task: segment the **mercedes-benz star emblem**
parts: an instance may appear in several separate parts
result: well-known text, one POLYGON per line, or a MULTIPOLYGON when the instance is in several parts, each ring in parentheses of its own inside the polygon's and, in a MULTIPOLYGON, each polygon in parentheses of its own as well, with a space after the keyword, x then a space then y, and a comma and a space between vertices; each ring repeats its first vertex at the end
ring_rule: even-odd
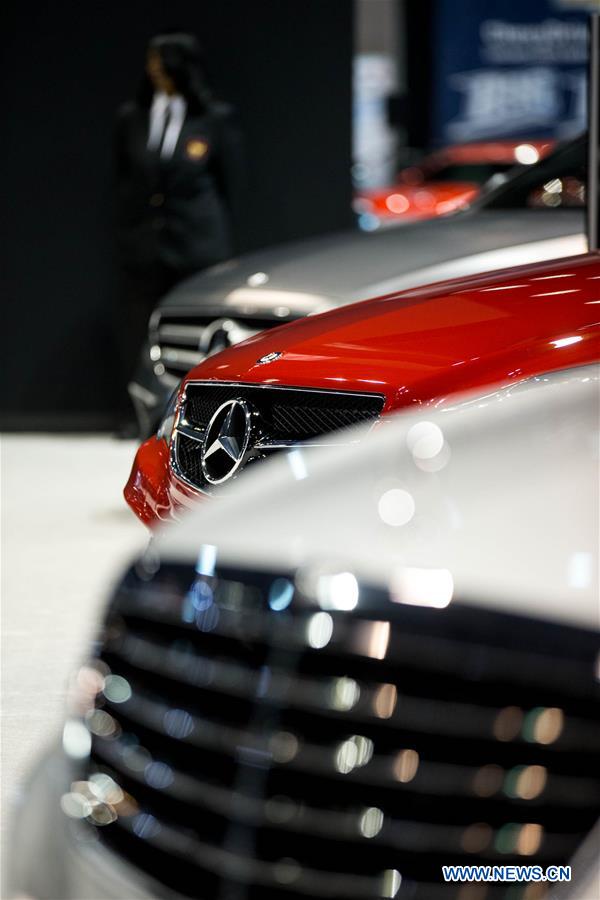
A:
POLYGON ((211 322, 203 329, 199 343, 198 348, 205 356, 210 356, 229 347, 236 342, 234 334, 236 329, 236 323, 229 319, 218 319, 211 322))
POLYGON ((273 351, 261 357, 257 360, 256 365, 260 365, 264 364, 269 363, 281 357, 283 352, 279 351, 273 351))
POLYGON ((212 484, 218 484, 231 478, 238 470, 245 459, 252 431, 252 413, 247 403, 242 400, 235 399, 223 403, 212 416, 205 434, 201 455, 201 466, 206 480, 212 484))

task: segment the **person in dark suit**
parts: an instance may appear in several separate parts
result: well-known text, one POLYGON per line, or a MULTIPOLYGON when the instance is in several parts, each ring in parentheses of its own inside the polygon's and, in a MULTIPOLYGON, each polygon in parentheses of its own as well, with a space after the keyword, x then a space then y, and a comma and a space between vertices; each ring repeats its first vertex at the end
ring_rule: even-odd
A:
MULTIPOLYGON (((178 281, 192 273, 233 256, 234 236, 239 219, 241 191, 244 179, 239 135, 231 107, 214 100, 208 86, 198 41, 190 34, 175 33, 156 36, 148 44, 145 72, 136 101, 123 105, 118 114, 116 137, 117 212, 117 248, 120 273, 120 302, 117 324, 125 384, 129 383, 146 335, 149 317, 158 300, 178 281)), ((127 417, 125 432, 134 418, 121 410, 121 420, 127 417)))

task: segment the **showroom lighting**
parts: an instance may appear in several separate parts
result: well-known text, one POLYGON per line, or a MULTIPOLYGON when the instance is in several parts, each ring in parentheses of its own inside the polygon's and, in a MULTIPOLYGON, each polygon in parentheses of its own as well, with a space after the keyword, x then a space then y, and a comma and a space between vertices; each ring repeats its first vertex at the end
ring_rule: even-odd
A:
POLYGON ((515 149, 515 157, 518 162, 524 165, 531 165, 539 161, 539 153, 533 145, 529 144, 520 144, 515 149))
POLYGON ((268 599, 269 606, 272 610, 277 612, 285 610, 290 604, 292 600, 294 592, 294 586, 292 582, 285 578, 276 578, 273 582, 269 590, 268 599))
POLYGON ((382 684, 376 691, 373 701, 373 707, 376 715, 380 718, 385 719, 389 719, 394 713, 397 701, 397 688, 392 684, 382 684))
POLYGON ((381 519, 385 524, 394 527, 399 527, 405 525, 413 518, 415 511, 415 502, 411 494, 405 490, 397 488, 387 490, 380 498, 378 502, 378 512, 381 519))
POLYGON ((409 429, 406 440, 408 448, 414 457, 420 459, 431 459, 441 452, 444 445, 444 436, 441 428, 434 423, 425 421, 416 424, 409 429))
POLYGON ((213 545, 204 544, 201 548, 196 566, 196 572, 201 575, 212 577, 215 571, 217 555, 217 548, 213 545))
POLYGON ((335 768, 342 774, 348 774, 356 768, 362 767, 368 764, 373 756, 374 746, 372 740, 360 735, 354 735, 339 745, 335 758, 335 768))
POLYGON ((376 836, 382 829, 384 822, 384 815, 381 809, 374 807, 366 808, 360 817, 359 826, 360 833, 365 837, 370 839, 376 836))
POLYGON ((303 454, 300 449, 294 449, 287 454, 287 460, 293 475, 296 480, 305 480, 308 476, 308 472, 303 454))
POLYGON ((386 621, 363 622, 357 630, 356 645, 356 652, 373 659, 383 660, 387 653, 390 636, 390 623, 386 621))
POLYGON ((408 783, 412 781, 416 775, 419 767, 419 755, 414 749, 404 749, 398 753, 393 766, 393 770, 396 780, 402 783, 408 783))
POLYGON ((393 575, 391 581, 391 598, 393 602, 440 609, 448 606, 452 599, 454 587, 452 573, 446 569, 420 568, 404 567, 393 575))
POLYGON ((356 578, 351 572, 341 572, 333 574, 323 574, 317 579, 316 593, 319 604, 322 608, 343 611, 353 610, 357 605, 359 597, 359 586, 356 578))
POLYGON ((333 621, 331 616, 325 612, 321 612, 313 614, 308 622, 307 631, 307 640, 310 647, 314 649, 323 649, 329 642, 333 632, 333 621))
POLYGON ((579 342, 583 340, 583 336, 573 336, 549 342, 556 348, 560 348, 574 344, 579 342))
POLYGON ((339 677, 333 682, 332 691, 331 706, 340 711, 348 711, 354 707, 360 698, 360 687, 354 679, 347 677, 339 677))
POLYGON ((91 736, 89 731, 85 725, 81 722, 73 719, 66 722, 64 726, 62 740, 64 752, 72 759, 84 759, 89 756, 91 749, 91 736))
POLYGON ((105 680, 103 692, 105 697, 112 703, 122 703, 128 701, 132 695, 131 687, 126 679, 121 676, 115 675, 109 675, 105 680))
POLYGON ((558 708, 545 708, 541 707, 532 710, 525 719, 523 727, 523 736, 526 741, 536 743, 547 745, 554 743, 558 738, 562 732, 564 725, 564 714, 562 710, 558 708))
POLYGON ((393 900, 396 896, 400 888, 402 880, 401 873, 397 870, 387 870, 384 874, 383 879, 383 883, 381 896, 387 900, 393 900))
POLYGON ((269 280, 269 276, 264 272, 261 271, 254 273, 247 278, 247 285, 251 287, 257 287, 266 284, 269 280))

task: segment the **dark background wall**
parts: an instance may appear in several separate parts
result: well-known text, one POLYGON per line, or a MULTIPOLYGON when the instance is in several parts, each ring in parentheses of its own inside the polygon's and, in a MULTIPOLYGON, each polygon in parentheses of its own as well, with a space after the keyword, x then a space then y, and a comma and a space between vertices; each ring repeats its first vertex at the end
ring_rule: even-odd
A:
POLYGON ((217 94, 237 106, 245 135, 248 159, 250 209, 241 244, 248 249, 344 227, 350 223, 352 0, 125 0, 72 0, 35 4, 11 0, 2 8, 2 72, 0 100, 4 125, 0 151, 3 194, 2 277, 2 375, 0 406, 3 427, 108 427, 114 396, 112 317, 115 300, 112 243, 112 136, 115 109, 136 90, 148 37, 168 27, 194 31, 203 42, 217 94))

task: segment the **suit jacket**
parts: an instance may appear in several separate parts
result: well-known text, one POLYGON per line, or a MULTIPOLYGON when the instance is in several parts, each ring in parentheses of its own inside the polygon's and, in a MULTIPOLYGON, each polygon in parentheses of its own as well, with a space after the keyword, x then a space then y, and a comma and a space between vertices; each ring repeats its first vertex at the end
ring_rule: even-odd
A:
POLYGON ((227 258, 233 254, 232 225, 239 214, 240 194, 243 181, 239 136, 228 107, 216 104, 202 114, 186 116, 172 158, 162 159, 158 151, 147 151, 149 110, 128 103, 119 112, 116 135, 118 207, 117 241, 122 266, 132 271, 149 269, 158 263, 167 266, 183 276, 227 258))

